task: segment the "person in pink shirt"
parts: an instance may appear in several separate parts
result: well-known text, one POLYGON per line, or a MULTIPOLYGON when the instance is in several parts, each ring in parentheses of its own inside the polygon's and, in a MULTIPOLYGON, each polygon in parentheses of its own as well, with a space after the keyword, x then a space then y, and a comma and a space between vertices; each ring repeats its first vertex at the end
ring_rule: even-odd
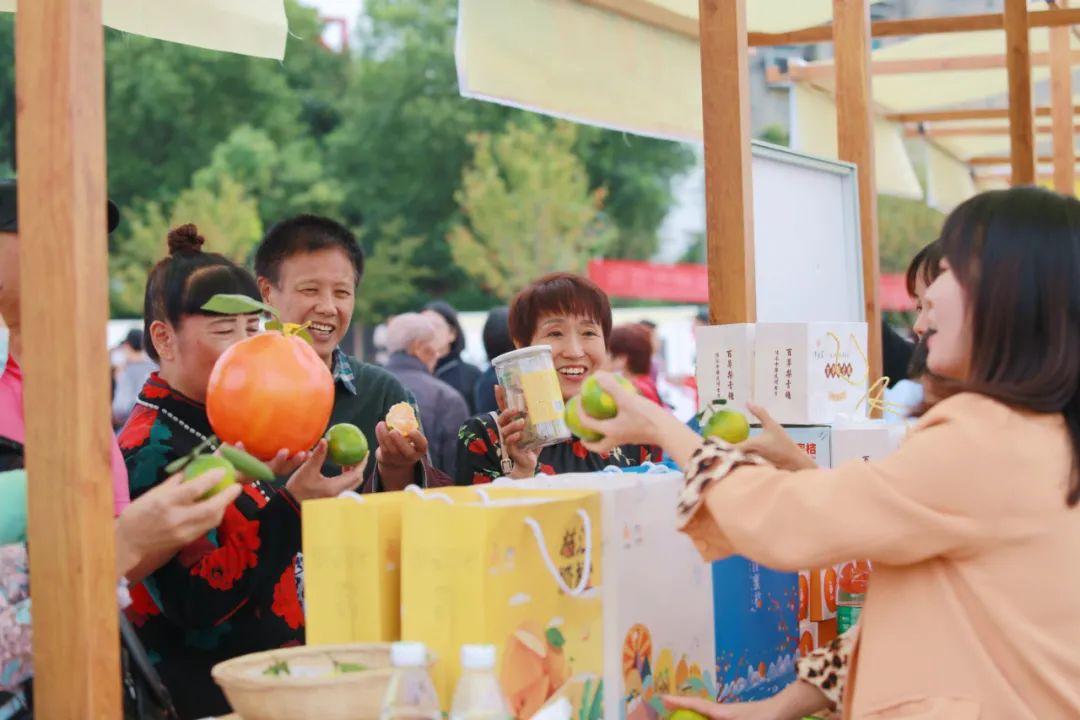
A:
MULTIPOLYGON (((16 252, 12 252, 10 261, 0 262, 0 325, 6 324, 7 343, 6 352, 0 354, 0 436, 23 444, 25 436, 23 393, 23 375, 18 359, 21 350, 19 272, 16 252)), ((130 502, 126 468, 117 441, 113 438, 111 444, 111 461, 114 496, 114 516, 118 516, 130 502)), ((5 195, 4 207, 10 209, 9 217, 3 218, 0 233, 9 234, 13 239, 17 228, 17 220, 13 213, 15 196, 14 183, 5 180, 3 191, 5 195)), ((108 216, 110 233, 120 221, 117 208, 110 202, 108 216)))

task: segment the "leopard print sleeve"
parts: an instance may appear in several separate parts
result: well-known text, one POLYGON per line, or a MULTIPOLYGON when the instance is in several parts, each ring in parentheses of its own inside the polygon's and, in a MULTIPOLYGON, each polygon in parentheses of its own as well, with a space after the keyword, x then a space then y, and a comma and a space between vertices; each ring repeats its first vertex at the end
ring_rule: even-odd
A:
POLYGON ((710 438, 693 454, 686 470, 686 480, 678 501, 677 512, 678 527, 683 530, 688 527, 704 501, 705 492, 712 483, 720 481, 736 468, 745 465, 769 465, 763 458, 751 453, 744 453, 725 441, 714 438, 710 438))
POLYGON ((841 707, 852 652, 858 630, 857 625, 826 645, 811 652, 796 663, 796 670, 798 678, 816 687, 827 699, 833 708, 841 707))

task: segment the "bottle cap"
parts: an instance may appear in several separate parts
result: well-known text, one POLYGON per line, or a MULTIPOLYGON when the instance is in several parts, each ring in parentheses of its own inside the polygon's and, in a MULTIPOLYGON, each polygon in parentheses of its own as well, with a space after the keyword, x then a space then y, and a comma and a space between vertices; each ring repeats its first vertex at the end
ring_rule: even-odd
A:
POLYGON ((461 649, 461 662, 465 670, 482 671, 489 671, 494 669, 496 658, 496 648, 492 645, 464 645, 461 649))
POLYGON ((392 645, 391 650, 391 662, 394 667, 404 667, 408 668, 417 667, 425 667, 427 662, 427 651, 424 643, 414 642, 397 642, 392 645))

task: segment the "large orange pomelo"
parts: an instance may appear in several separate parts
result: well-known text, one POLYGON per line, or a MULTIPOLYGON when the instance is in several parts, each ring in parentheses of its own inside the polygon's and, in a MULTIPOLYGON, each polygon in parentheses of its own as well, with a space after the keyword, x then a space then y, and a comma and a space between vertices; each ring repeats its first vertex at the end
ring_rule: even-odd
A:
POLYGON ((248 452, 263 460, 272 459, 282 447, 292 455, 312 448, 325 431, 333 407, 334 385, 330 371, 311 346, 300 337, 271 331, 244 340, 226 350, 217 361, 210 377, 207 393, 207 412, 212 428, 221 441, 232 444, 242 443, 248 452))

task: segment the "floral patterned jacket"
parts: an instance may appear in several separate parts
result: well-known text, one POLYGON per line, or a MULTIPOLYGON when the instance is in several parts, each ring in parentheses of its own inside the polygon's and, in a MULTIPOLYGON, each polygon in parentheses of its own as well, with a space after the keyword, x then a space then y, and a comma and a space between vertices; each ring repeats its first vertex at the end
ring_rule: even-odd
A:
MULTIPOLYGON (((262 482, 245 485, 245 491, 227 511, 219 528, 183 549, 163 567, 131 589, 132 604, 126 611, 183 717, 201 717, 228 713, 228 704, 209 674, 214 663, 247 653, 304 643, 300 506, 284 487, 262 482)), ((118 439, 129 473, 133 500, 167 478, 164 467, 191 451, 212 433, 204 406, 178 393, 155 373, 147 382, 118 439)))

